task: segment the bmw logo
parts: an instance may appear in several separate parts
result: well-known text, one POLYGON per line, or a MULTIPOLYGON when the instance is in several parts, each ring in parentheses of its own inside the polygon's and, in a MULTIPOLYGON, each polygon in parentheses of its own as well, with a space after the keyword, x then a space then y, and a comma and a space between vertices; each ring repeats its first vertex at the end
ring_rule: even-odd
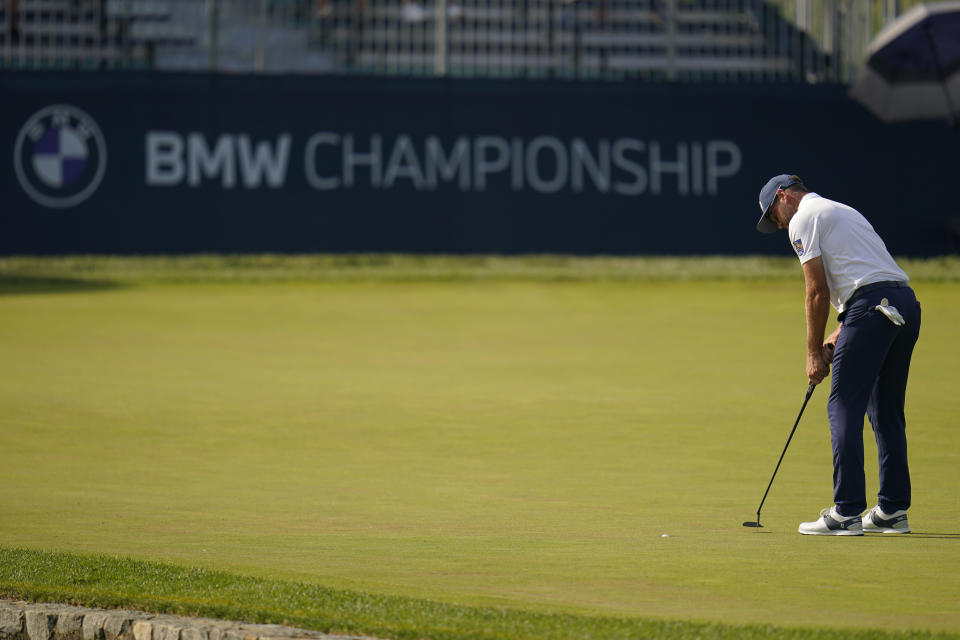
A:
POLYGON ((51 208, 65 208, 74 206, 86 200, 98 187, 106 169, 107 151, 103 136, 95 121, 84 111, 68 105, 51 105, 35 113, 21 128, 16 141, 14 153, 14 164, 18 180, 29 197, 39 204, 51 208))

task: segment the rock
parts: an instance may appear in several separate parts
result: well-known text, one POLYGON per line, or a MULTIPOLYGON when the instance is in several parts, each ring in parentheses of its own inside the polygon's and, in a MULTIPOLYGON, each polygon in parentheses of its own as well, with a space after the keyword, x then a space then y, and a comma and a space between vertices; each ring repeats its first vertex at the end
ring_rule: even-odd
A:
POLYGON ((152 640, 153 632, 153 625, 151 621, 143 620, 138 620, 133 623, 132 632, 135 640, 152 640))
POLYGON ((353 636, 331 636, 318 632, 277 625, 255 624, 167 615, 156 615, 134 611, 93 609, 54 604, 36 604, 0 599, 0 640, 377 640, 373 638, 360 638, 353 636))
POLYGON ((207 627, 197 626, 187 627, 182 629, 180 635, 180 640, 209 640, 208 631, 207 627))
POLYGON ((103 627, 104 633, 104 640, 134 640, 133 631, 133 626, 134 622, 145 618, 145 616, 136 612, 126 611, 109 612, 103 627))
POLYGON ((70 610, 61 612, 58 617, 54 633, 56 640, 83 640, 82 627, 84 615, 81 611, 71 608, 70 610))
POLYGON ((12 604, 4 602, 0 602, 0 639, 7 640, 27 640, 27 636, 25 628, 25 616, 22 608, 18 608, 12 604))
POLYGON ((154 623, 153 640, 180 640, 180 636, 182 629, 181 625, 170 621, 158 621, 154 623))
POLYGON ((104 640, 103 626, 107 618, 107 613, 100 611, 92 611, 84 616, 82 627, 82 640, 104 640))
POLYGON ((25 614, 26 629, 29 640, 52 640, 54 629, 56 625, 58 617, 56 613, 48 610, 39 609, 37 610, 27 610, 25 614))

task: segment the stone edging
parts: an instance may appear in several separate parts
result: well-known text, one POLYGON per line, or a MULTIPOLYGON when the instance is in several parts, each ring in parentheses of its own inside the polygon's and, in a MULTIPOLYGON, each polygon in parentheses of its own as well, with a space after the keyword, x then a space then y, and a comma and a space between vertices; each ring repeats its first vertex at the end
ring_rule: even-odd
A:
POLYGON ((104 610, 56 604, 38 604, 0 599, 0 640, 295 640, 373 640, 356 636, 339 636, 278 625, 249 624, 211 619, 155 614, 126 610, 104 610))

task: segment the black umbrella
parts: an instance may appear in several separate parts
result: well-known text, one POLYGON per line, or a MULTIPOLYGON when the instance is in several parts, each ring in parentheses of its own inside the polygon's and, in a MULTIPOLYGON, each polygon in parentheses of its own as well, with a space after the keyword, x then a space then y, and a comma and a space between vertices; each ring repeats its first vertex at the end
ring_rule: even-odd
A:
POLYGON ((850 94, 885 122, 944 118, 960 126, 960 0, 933 4, 919 4, 892 22, 876 36, 868 49, 865 62, 859 71, 851 89, 850 94))

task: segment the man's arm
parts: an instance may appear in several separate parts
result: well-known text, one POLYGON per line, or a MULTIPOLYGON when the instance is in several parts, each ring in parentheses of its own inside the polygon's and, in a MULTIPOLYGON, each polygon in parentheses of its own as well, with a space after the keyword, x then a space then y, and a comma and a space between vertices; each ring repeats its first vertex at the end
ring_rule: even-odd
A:
POLYGON ((807 354, 807 365, 806 370, 809 380, 813 384, 819 384, 829 373, 829 363, 825 361, 823 353, 824 335, 830 307, 829 296, 829 290, 823 265, 822 258, 818 256, 807 261, 802 266, 806 287, 805 307, 806 311, 807 342, 806 346, 807 354))

